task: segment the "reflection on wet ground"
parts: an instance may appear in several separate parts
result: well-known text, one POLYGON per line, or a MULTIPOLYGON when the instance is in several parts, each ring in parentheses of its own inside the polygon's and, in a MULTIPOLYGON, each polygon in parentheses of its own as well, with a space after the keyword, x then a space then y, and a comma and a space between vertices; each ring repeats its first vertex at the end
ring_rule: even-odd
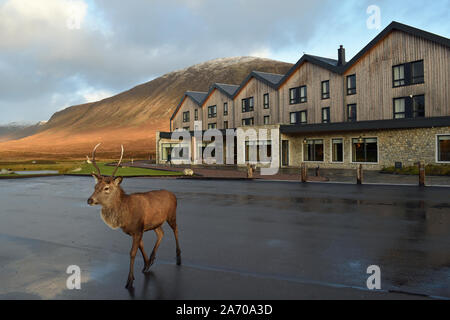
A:
MULTIPOLYGON (((87 207, 86 201, 93 189, 93 179, 78 177, 51 177, 35 179, 1 181, 0 186, 0 245, 1 275, 0 299, 23 298, 42 298, 189 299, 375 298, 417 298, 416 293, 450 299, 450 214, 449 189, 393 186, 365 186, 330 184, 305 184, 286 182, 166 180, 162 179, 125 179, 123 186, 128 193, 164 188, 174 191, 178 198, 178 219, 183 260, 182 267, 175 266, 175 246, 172 234, 167 230, 151 273, 144 275, 139 272, 143 264, 140 256, 136 260, 136 278, 134 291, 123 290, 126 278, 131 241, 129 237, 104 225, 99 216, 99 208, 87 207), (382 291, 376 294, 366 289, 367 269, 371 265, 380 265, 382 276, 382 291), (72 264, 80 265, 82 272, 82 290, 66 290, 66 267, 72 264), (400 291, 409 294, 397 294, 389 291, 400 291)), ((150 251, 156 238, 151 231, 144 236, 146 250, 150 251)))

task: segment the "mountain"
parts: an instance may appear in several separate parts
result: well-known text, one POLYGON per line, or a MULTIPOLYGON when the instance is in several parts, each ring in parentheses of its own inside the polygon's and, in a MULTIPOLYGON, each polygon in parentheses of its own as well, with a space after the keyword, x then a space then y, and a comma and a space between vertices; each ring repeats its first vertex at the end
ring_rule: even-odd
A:
POLYGON ((0 142, 11 140, 17 140, 29 136, 34 135, 42 129, 46 122, 43 121, 35 124, 30 124, 12 123, 4 125, 0 125, 0 142))
POLYGON ((0 143, 0 159, 46 158, 59 159, 84 158, 96 143, 103 142, 98 155, 111 158, 117 157, 120 149, 120 144, 124 144, 126 157, 147 158, 155 153, 155 131, 169 131, 169 119, 183 94, 186 90, 199 91, 208 91, 210 85, 215 82, 235 84, 240 84, 252 70, 284 74, 293 64, 267 59, 251 57, 228 58, 217 59, 192 66, 182 70, 172 72, 109 98, 99 101, 70 107, 55 113, 46 124, 33 134, 22 139, 4 142, 0 143))

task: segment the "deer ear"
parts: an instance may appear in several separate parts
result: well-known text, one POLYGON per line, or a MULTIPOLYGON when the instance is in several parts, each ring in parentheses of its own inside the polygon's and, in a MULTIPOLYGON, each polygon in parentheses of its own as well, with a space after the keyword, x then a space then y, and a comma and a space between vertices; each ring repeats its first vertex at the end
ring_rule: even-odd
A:
POLYGON ((117 187, 118 186, 122 183, 123 180, 123 177, 118 177, 114 178, 114 183, 117 187))
POLYGON ((98 181, 101 180, 101 176, 100 176, 95 173, 90 174, 92 175, 95 180, 96 183, 100 182, 98 181))

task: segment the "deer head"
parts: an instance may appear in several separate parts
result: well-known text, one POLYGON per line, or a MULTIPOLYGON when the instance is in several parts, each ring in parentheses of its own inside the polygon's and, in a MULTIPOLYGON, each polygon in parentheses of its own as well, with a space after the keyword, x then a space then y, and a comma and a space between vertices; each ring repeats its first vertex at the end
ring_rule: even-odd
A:
POLYGON ((105 176, 101 175, 100 169, 96 163, 95 156, 96 151, 100 144, 99 142, 94 148, 92 156, 92 163, 97 172, 93 172, 92 175, 94 178, 96 183, 94 192, 86 202, 91 206, 99 204, 106 207, 109 207, 113 205, 115 199, 123 192, 120 186, 123 179, 122 177, 116 177, 115 175, 123 159, 124 149, 122 144, 121 149, 121 154, 120 159, 117 164, 111 176, 105 176))

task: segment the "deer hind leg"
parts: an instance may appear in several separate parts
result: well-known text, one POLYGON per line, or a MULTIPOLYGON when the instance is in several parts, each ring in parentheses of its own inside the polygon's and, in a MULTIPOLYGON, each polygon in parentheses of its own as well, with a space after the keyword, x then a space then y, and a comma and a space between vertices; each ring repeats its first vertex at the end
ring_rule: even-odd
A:
POLYGON ((139 246, 139 248, 143 257, 144 261, 144 267, 142 271, 143 272, 147 272, 150 265, 149 264, 149 259, 144 250, 144 246, 143 239, 142 237, 139 246))
POLYGON ((130 253, 130 267, 126 288, 130 289, 133 287, 134 275, 134 262, 137 251, 139 247, 140 242, 142 238, 142 233, 134 235, 133 236, 133 242, 132 247, 130 253))
POLYGON ((168 222, 168 223, 172 229, 175 237, 176 243, 176 251, 177 265, 181 265, 181 252, 179 244, 178 235, 178 230, 176 222, 176 220, 171 220, 173 221, 168 222))
POLYGON ((158 248, 164 235, 164 233, 162 227, 160 226, 154 230, 157 236, 157 240, 151 254, 148 266, 146 269, 147 270, 153 265, 158 248))

